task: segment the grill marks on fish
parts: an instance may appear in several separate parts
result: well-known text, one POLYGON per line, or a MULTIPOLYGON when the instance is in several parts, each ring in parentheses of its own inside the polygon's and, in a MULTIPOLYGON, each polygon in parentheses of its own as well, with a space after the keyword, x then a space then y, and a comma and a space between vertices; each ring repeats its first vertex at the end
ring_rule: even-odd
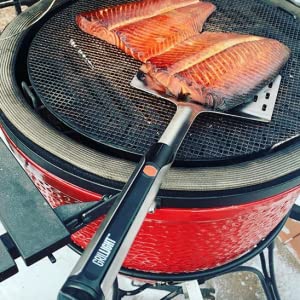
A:
POLYGON ((227 110, 246 101, 261 88, 275 77, 288 59, 290 52, 286 46, 275 40, 249 35, 244 35, 235 33, 207 32, 200 34, 203 24, 216 8, 212 3, 195 0, 145 0, 107 8, 100 9, 78 15, 76 20, 80 28, 86 32, 118 47, 131 56, 145 63, 141 68, 144 82, 153 89, 166 94, 171 94, 181 101, 193 101, 205 105, 223 110, 227 110))
MULTIPOLYGON (((154 16, 149 17, 153 12, 153 7, 157 6, 158 1, 151 1, 155 4, 150 8, 150 0, 143 4, 143 2, 132 3, 132 5, 117 6, 115 10, 112 8, 90 13, 83 13, 77 17, 77 23, 82 30, 120 48, 126 53, 141 61, 145 62, 150 58, 165 52, 179 43, 201 31, 203 24, 216 7, 212 3, 198 1, 194 4, 191 3, 196 1, 184 1, 170 1, 173 4, 164 8, 168 12, 162 13, 163 9, 159 10, 154 16), (140 12, 137 8, 132 19, 125 20, 123 16, 118 20, 115 11, 124 11, 128 18, 129 10, 135 6, 141 7, 140 12), (146 15, 147 10, 152 12, 146 15), (174 9, 177 5, 180 7, 174 9), (190 4, 186 6, 183 4, 190 4), (136 15, 140 13, 138 17, 136 15)), ((169 2, 164 0, 164 4, 169 2)))
POLYGON ((288 59, 290 51, 286 46, 275 40, 259 37, 246 35, 222 33, 213 33, 207 32, 190 39, 166 53, 152 59, 141 67, 141 70, 146 73, 145 82, 153 88, 161 92, 173 95, 178 98, 184 95, 192 101, 197 101, 202 104, 225 110, 237 105, 245 102, 254 94, 277 75, 279 71, 288 59))
POLYGON ((263 39, 260 37, 248 35, 242 36, 239 34, 213 33, 205 32, 203 34, 195 36, 189 39, 178 45, 169 51, 159 56, 150 59, 147 63, 150 68, 155 64, 156 68, 160 66, 164 68, 168 67, 168 73, 171 75, 175 74, 203 61, 216 54, 228 48, 243 42, 252 41, 263 39))
POLYGON ((138 60, 145 62, 150 58, 165 52, 179 43, 196 34, 197 32, 202 31, 202 27, 205 21, 215 7, 209 3, 203 2, 199 2, 199 3, 182 8, 173 10, 167 13, 150 18, 116 29, 115 31, 120 42, 117 46, 138 60))
POLYGON ((111 30, 115 28, 139 21, 143 19, 152 17, 156 15, 165 13, 172 10, 192 4, 199 2, 199 0, 145 0, 143 1, 133 2, 125 4, 118 5, 106 8, 102 8, 86 12, 81 14, 77 16, 77 22, 79 26, 81 21, 85 19, 91 22, 97 22, 108 30, 111 30))

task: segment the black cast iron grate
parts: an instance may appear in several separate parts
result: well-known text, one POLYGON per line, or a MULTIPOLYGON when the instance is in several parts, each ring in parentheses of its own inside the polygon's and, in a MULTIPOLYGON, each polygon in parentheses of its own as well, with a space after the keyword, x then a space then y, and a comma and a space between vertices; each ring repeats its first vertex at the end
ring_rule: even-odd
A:
MULTIPOLYGON (((143 154, 159 137, 167 125, 175 111, 175 107, 168 102, 148 95, 129 86, 130 82, 141 64, 111 45, 82 32, 77 27, 74 20, 76 14, 96 7, 114 5, 123 2, 110 0, 103 1, 91 0, 80 0, 61 10, 49 19, 39 30, 33 40, 29 50, 28 63, 30 80, 37 94, 48 109, 57 117, 71 128, 91 139, 100 143, 128 153, 143 154), (80 48, 94 66, 93 70, 78 53, 80 48)), ((198 161, 230 159, 245 155, 254 154, 267 149, 294 136, 300 132, 300 24, 285 12, 269 6, 258 0, 247 1, 241 0, 211 0, 217 6, 217 10, 205 25, 204 30, 248 33, 273 38, 285 43, 293 51, 287 66, 280 72, 283 77, 272 122, 267 124, 213 115, 204 115, 198 118, 190 130, 177 155, 177 161, 198 161)))

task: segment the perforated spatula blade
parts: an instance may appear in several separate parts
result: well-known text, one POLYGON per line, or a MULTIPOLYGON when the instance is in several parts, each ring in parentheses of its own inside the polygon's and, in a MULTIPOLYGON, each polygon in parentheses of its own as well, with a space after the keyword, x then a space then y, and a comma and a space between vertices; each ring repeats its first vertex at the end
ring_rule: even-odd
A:
MULTIPOLYGON (((272 118, 273 113, 282 77, 279 74, 270 84, 263 88, 260 92, 256 94, 250 102, 239 106, 227 112, 212 111, 214 113, 236 117, 251 120, 262 122, 270 122, 272 118)), ((154 96, 168 100, 172 100, 172 97, 167 95, 163 95, 153 90, 148 87, 140 80, 139 80, 137 75, 131 80, 131 86, 154 96)), ((206 113, 210 113, 208 110, 206 113)))

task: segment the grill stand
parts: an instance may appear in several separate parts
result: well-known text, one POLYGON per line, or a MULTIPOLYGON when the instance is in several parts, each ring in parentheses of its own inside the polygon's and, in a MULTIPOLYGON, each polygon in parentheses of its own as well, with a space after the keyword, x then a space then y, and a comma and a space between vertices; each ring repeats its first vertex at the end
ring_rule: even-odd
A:
MULTIPOLYGON (((186 281, 178 285, 178 283, 170 282, 161 283, 152 285, 147 283, 140 286, 137 289, 129 291, 118 289, 118 296, 115 300, 120 300, 126 296, 131 296, 139 294, 148 289, 168 291, 170 293, 159 300, 169 300, 173 299, 179 295, 184 294, 186 299, 193 300, 200 300, 198 296, 193 296, 192 291, 190 293, 188 283, 196 283, 199 285, 204 284, 207 280, 227 274, 238 272, 251 272, 258 278, 260 282, 267 300, 281 300, 277 287, 274 265, 274 237, 267 237, 265 241, 270 243, 270 239, 273 238, 270 245, 266 247, 268 251, 266 260, 266 258, 262 248, 259 254, 262 271, 254 267, 238 265, 229 271, 221 271, 216 275, 206 277, 200 276, 192 281, 186 281)), ((202 288, 198 287, 202 295, 202 299, 207 300, 215 300, 215 290, 210 288, 202 288)), ((239 259, 233 262, 239 265, 239 259)), ((251 251, 247 256, 251 255, 251 251)), ((131 285, 135 285, 133 281, 131 285)))
POLYGON ((0 9, 8 7, 13 6, 15 7, 16 15, 19 15, 22 11, 22 7, 20 6, 27 6, 29 7, 38 1, 38 0, 4 0, 0 0, 0 9))

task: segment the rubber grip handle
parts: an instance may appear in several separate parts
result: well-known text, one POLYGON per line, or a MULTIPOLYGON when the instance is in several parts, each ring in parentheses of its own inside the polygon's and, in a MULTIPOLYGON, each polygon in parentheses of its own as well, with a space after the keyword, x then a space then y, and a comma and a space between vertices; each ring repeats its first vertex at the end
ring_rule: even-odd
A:
POLYGON ((70 278, 66 283, 60 291, 58 296, 58 300, 96 300, 94 299, 100 300, 105 299, 104 295, 99 290, 97 294, 93 289, 91 289, 87 286, 83 285, 79 282, 73 282, 70 278))

